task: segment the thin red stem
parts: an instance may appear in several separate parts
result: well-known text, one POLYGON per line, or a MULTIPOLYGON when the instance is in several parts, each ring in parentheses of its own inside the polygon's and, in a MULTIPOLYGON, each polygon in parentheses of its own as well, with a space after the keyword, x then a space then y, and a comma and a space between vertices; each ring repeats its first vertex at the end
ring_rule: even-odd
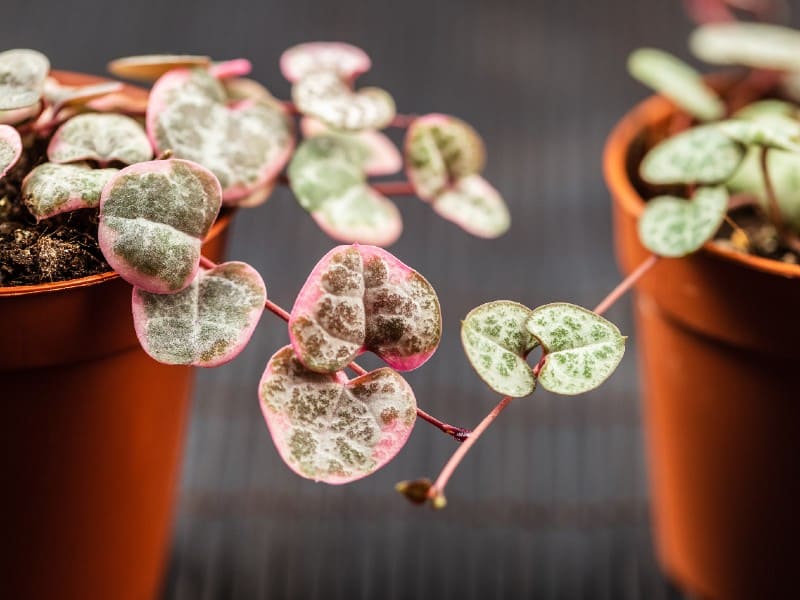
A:
POLYGON ((596 315, 601 315, 609 309, 649 271, 658 261, 660 257, 653 254, 644 261, 621 282, 601 301, 593 311, 596 315))
MULTIPOLYGON (((437 419, 418 407, 416 410, 417 414, 420 418, 433 425, 445 433, 451 436, 458 441, 462 442, 470 436, 470 430, 450 425, 437 419)), ((277 304, 267 299, 265 303, 265 308, 286 322, 288 322, 291 316, 290 313, 277 304)), ((351 362, 347 367, 360 376, 366 375, 369 372, 355 362, 351 362)), ((201 254, 200 263, 203 268, 210 269, 216 268, 217 264, 201 254)))
POLYGON ((504 396, 500 401, 492 410, 478 425, 464 442, 454 453, 448 461, 433 484, 428 491, 428 496, 436 508, 443 508, 446 503, 444 492, 446 486, 449 480, 465 456, 487 428, 491 425, 498 416, 510 403, 512 398, 508 396, 504 396))
POLYGON ((409 181, 389 181, 387 182, 375 182, 370 184, 373 189, 384 196, 415 196, 416 194, 414 187, 409 181))

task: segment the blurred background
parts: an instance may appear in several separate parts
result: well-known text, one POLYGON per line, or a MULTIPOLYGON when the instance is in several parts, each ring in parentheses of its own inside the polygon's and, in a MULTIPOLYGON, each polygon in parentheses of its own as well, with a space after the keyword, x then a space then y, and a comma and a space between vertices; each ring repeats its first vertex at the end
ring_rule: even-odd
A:
MULTIPOLYGON (((469 121, 483 134, 490 153, 486 176, 504 195, 513 213, 512 231, 497 241, 478 240, 433 215, 429 207, 413 198, 399 199, 406 231, 391 251, 425 275, 438 290, 444 313, 444 337, 439 351, 423 369, 408 375, 422 408, 458 426, 473 427, 499 399, 472 373, 459 344, 459 323, 470 308, 492 299, 511 299, 533 306, 559 299, 593 307, 619 280, 611 245, 609 200, 600 171, 604 139, 617 120, 647 92, 625 75, 627 52, 646 43, 687 57, 686 37, 691 28, 678 0, 457 0, 355 1, 188 0, 127 2, 2 0, 0 35, 3 48, 32 47, 47 53, 55 68, 102 74, 107 59, 134 54, 167 52, 207 54, 217 59, 245 56, 254 62, 254 77, 285 99, 290 87, 277 70, 283 49, 306 40, 343 40, 364 48, 373 59, 373 69, 358 81, 388 88, 404 113, 447 112, 469 121)), ((570 598, 654 600, 681 596, 658 571, 651 545, 633 337, 619 371, 600 391, 575 398, 558 398, 541 391, 512 405, 468 456, 448 487, 449 507, 440 513, 410 505, 392 490, 398 480, 435 475, 455 448, 455 441, 420 422, 400 457, 374 476, 346 487, 330 487, 297 478, 280 460, 266 431, 256 397, 256 385, 269 356, 287 341, 285 325, 266 313, 250 345, 231 365, 199 373, 178 504, 173 549, 163 593, 164 599, 570 598)), ((255 265, 264 276, 272 299, 288 308, 317 259, 334 245, 282 188, 265 205, 238 214, 228 255, 255 265)), ((608 313, 626 333, 633 333, 627 300, 608 313)))

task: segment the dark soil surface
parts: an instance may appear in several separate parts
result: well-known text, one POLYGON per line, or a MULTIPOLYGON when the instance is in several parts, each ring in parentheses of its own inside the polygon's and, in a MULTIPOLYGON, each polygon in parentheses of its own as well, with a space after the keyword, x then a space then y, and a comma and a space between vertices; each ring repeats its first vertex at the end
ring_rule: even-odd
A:
POLYGON ((40 141, 31 148, 27 148, 19 162, 0 183, 0 286, 16 286, 37 284, 72 279, 109 271, 110 267, 105 261, 97 243, 98 209, 87 209, 55 216, 37 223, 22 202, 20 190, 23 177, 33 168, 45 160, 46 142, 40 141))

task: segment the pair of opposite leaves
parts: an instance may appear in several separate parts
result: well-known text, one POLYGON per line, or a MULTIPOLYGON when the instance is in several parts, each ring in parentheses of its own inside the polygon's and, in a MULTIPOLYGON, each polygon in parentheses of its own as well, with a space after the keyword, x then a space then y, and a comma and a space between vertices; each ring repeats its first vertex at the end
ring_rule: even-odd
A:
MULTIPOLYGON (((292 345, 279 350, 269 361, 258 389, 262 410, 275 443, 287 464, 302 476, 331 483, 342 483, 366 476, 391 460, 407 440, 416 418, 416 401, 408 383, 392 368, 381 368, 348 382, 343 370, 360 352, 372 351, 395 369, 405 371, 417 368, 433 354, 441 336, 441 312, 435 291, 421 275, 381 248, 357 245, 337 247, 320 260, 299 293, 288 324, 292 345)), ((104 189, 100 202, 99 242, 110 265, 134 286, 132 305, 136 332, 145 351, 158 360, 171 364, 219 365, 235 357, 247 343, 263 311, 267 291, 259 274, 245 263, 227 262, 208 270, 199 268, 200 246, 220 208, 222 192, 218 181, 206 168, 181 158, 135 164, 117 173, 104 189)))

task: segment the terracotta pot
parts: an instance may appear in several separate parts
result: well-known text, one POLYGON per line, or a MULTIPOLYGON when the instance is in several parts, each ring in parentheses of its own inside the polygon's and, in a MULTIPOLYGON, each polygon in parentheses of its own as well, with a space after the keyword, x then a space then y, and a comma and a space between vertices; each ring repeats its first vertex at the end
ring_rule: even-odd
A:
MULTIPOLYGON (((192 380, 191 368, 160 365, 145 355, 136 340, 131 315, 131 287, 112 272, 64 282, 0 289, 0 475, 4 484, 0 496, 0 530, 4 539, 0 553, 0 597, 16 599, 145 600, 157 595, 170 536, 175 483, 179 472, 192 380)), ((213 260, 220 260, 231 215, 224 215, 216 222, 202 251, 213 260)), ((74 74, 59 74, 62 80, 75 84, 98 79, 74 74)), ((132 87, 130 93, 145 94, 132 87)))
MULTIPOLYGON (((644 415, 657 550, 663 569, 697 596, 716 599, 797 597, 797 568, 800 563, 800 383, 800 267, 736 253, 707 244, 701 252, 683 259, 662 259, 637 287, 635 300, 636 328, 644 397, 644 415)), ((674 109, 666 100, 655 96, 640 104, 619 123, 608 140, 605 153, 605 176, 613 198, 616 251, 622 270, 628 273, 650 255, 638 241, 636 223, 644 202, 632 181, 645 149, 663 136, 674 109)))

